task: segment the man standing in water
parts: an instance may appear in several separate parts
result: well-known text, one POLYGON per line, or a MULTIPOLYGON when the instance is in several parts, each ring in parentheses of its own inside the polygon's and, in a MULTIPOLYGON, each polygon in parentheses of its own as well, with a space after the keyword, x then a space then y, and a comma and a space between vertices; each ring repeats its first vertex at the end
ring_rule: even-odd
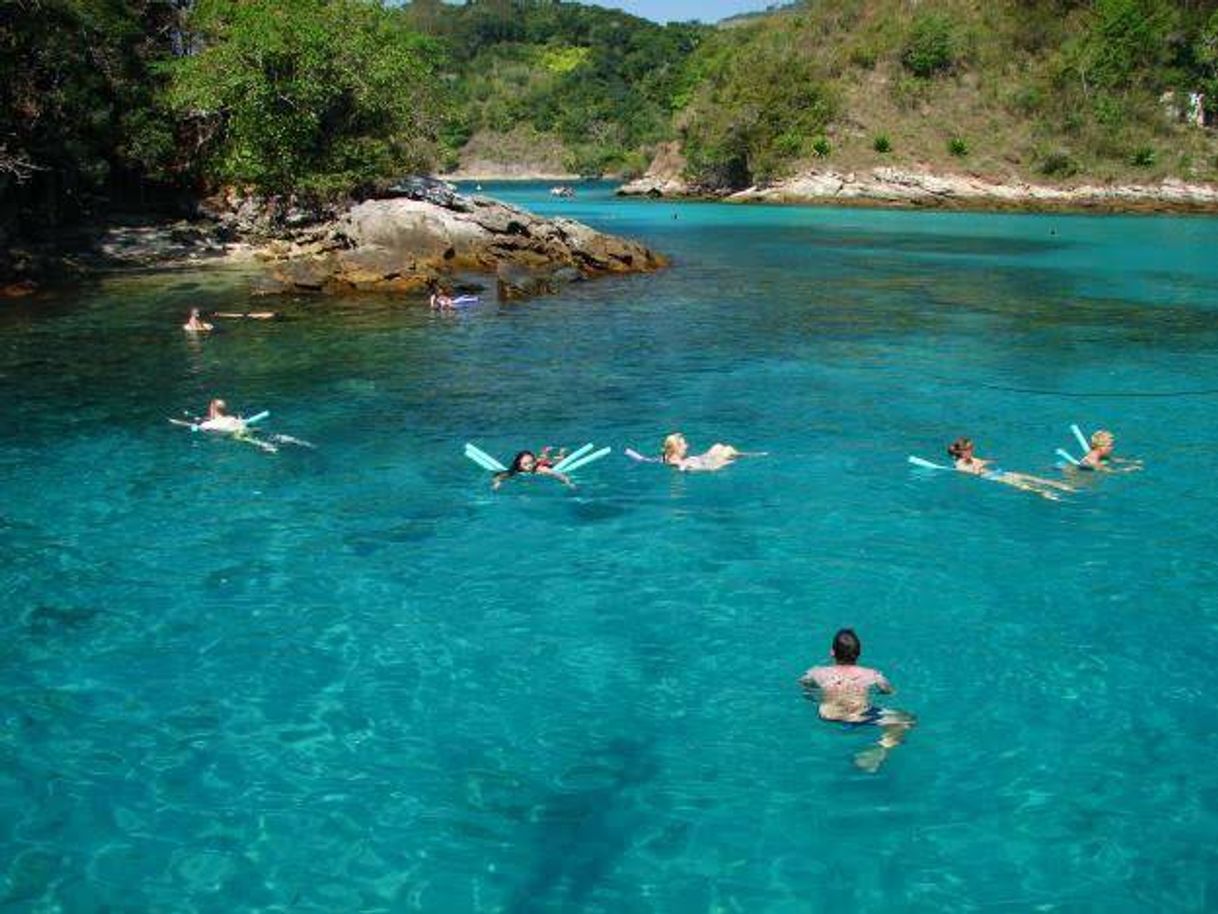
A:
POLYGON ((861 643, 854 630, 847 628, 838 631, 833 640, 831 652, 833 666, 813 666, 801 677, 800 682, 819 705, 819 713, 822 720, 840 723, 850 729, 874 724, 883 730, 877 745, 864 750, 856 755, 855 764, 865 771, 876 772, 890 751, 902 742, 907 731, 915 725, 917 719, 903 711, 875 706, 870 702, 870 690, 874 688, 885 694, 892 694, 894 689, 880 671, 857 665, 861 651, 861 643))

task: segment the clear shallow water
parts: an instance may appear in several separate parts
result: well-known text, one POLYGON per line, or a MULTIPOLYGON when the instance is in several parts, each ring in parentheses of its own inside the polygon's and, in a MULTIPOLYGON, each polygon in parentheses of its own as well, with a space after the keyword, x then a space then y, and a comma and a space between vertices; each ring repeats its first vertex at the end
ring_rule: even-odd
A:
POLYGON ((36 306, 11 303, 0 316, 1 471, 0 540, 0 911, 433 912, 1186 911, 1218 910, 1218 750, 1215 447, 1218 436, 1218 221, 1202 219, 1001 216, 622 202, 595 188, 562 202, 529 185, 499 195, 646 240, 675 258, 668 272, 575 285, 554 298, 435 317, 415 299, 288 300, 286 322, 239 326, 192 345, 176 329, 187 309, 250 306, 240 272, 125 277, 36 306), (856 772, 850 758, 873 737, 821 725, 794 682, 848 623, 921 724, 877 776, 856 772), (652 451, 676 427, 702 447, 720 439, 773 454, 710 476, 684 476, 612 456, 582 473, 577 493, 536 481, 493 494, 460 448, 469 439, 504 458, 521 445, 603 443, 652 451), (1115 429, 1120 452, 1147 458, 1145 474, 1100 479, 1059 505, 979 480, 909 471, 907 453, 938 459, 947 440, 966 432, 1007 467, 1047 473, 1072 421, 1115 429), (270 408, 273 428, 320 444, 273 455, 177 430, 164 420, 219 394, 247 413, 270 408))

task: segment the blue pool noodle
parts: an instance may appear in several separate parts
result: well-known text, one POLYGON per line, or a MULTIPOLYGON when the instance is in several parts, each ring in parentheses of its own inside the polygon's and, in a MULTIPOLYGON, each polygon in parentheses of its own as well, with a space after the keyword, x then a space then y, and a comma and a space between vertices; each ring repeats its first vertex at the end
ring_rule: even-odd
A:
POLYGON ((597 451, 574 461, 565 461, 560 471, 566 473, 570 473, 593 462, 602 458, 611 452, 611 447, 605 447, 597 451))
POLYGON ((1074 457, 1062 448, 1057 448, 1056 454, 1075 466, 1080 466, 1080 461, 1074 457))
POLYGON ((924 469, 949 470, 954 468, 936 463, 925 459, 911 455, 908 458, 908 462, 913 465, 924 469))
POLYGON ((572 464, 593 449, 594 445, 592 443, 588 443, 566 456, 553 467, 556 471, 563 472, 569 468, 572 464))
POLYGON ((494 458, 470 443, 465 443, 465 456, 489 471, 494 472, 504 472, 508 469, 494 458))
POLYGON ((1092 449, 1089 442, 1077 424, 1072 424, 1070 428, 1082 448, 1084 456, 1092 449))

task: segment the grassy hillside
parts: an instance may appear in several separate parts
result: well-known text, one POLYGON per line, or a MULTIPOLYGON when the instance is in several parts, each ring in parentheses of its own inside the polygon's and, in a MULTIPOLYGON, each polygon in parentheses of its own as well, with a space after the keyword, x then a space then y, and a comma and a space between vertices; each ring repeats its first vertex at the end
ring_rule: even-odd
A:
POLYGON ((486 149, 502 148, 502 156, 529 154, 521 145, 521 137, 537 138, 536 163, 545 170, 555 171, 555 147, 563 170, 583 174, 640 172, 647 166, 649 149, 672 134, 674 100, 681 96, 687 58, 710 29, 695 25, 659 25, 616 10, 542 0, 500 1, 451 6, 434 2, 412 3, 405 11, 417 28, 443 43, 448 53, 446 79, 456 110, 444 139, 447 152, 445 164, 450 167, 472 156, 484 161, 486 149))
POLYGON ((767 14, 734 19, 723 27, 658 26, 615 11, 537 0, 436 7, 415 3, 413 15, 450 47, 450 77, 459 114, 448 137, 449 165, 459 161, 461 145, 477 133, 479 149, 493 148, 502 135, 539 137, 552 163, 556 144, 569 171, 637 173, 661 141, 678 139, 689 161, 689 177, 710 187, 733 187, 770 181, 812 166, 849 170, 884 164, 1038 181, 1187 179, 1218 180, 1218 149, 1210 131, 1187 126, 1168 109, 1186 110, 1189 91, 1206 91, 1210 105, 1218 110, 1218 0, 806 0, 767 14))
POLYGON ((1218 103, 1218 3, 1147 0, 923 0, 837 0, 810 3, 718 32, 693 53, 687 65, 698 74, 696 92, 675 121, 695 177, 717 186, 771 180, 808 165, 853 170, 885 164, 1040 180, 1091 179, 1146 180, 1172 176, 1195 180, 1218 180, 1218 148, 1212 131, 1185 126, 1168 108, 1187 109, 1187 97, 1164 103, 1163 93, 1209 90, 1209 103, 1218 103))

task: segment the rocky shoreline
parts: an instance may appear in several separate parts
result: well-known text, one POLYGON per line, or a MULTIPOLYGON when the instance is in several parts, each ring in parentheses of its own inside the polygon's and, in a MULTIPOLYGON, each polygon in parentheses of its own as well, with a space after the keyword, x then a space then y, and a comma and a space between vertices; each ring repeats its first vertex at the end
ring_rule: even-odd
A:
POLYGON ((1218 213, 1218 187, 1206 184, 1190 184, 1178 179, 1166 179, 1158 184, 1083 184, 1067 186, 995 181, 975 175, 938 174, 880 166, 869 171, 839 172, 828 169, 810 172, 764 187, 757 186, 734 192, 718 192, 690 185, 676 174, 655 172, 620 187, 618 195, 672 198, 711 198, 737 202, 789 203, 1034 211, 1169 212, 1218 213))
POLYGON ((308 213, 249 198, 216 198, 202 208, 204 218, 169 222, 130 220, 100 229, 71 246, 71 253, 47 249, 33 254, 27 276, 0 288, 0 297, 19 297, 36 293, 43 278, 78 279, 116 270, 168 269, 213 263, 260 264, 265 274, 256 282, 260 293, 372 291, 377 292, 417 292, 436 286, 482 291, 492 284, 499 298, 506 300, 553 292, 566 283, 614 273, 646 272, 667 266, 667 258, 636 242, 603 233, 566 218, 546 219, 486 197, 453 195, 440 203, 403 197, 365 200, 341 211, 308 213))
POLYGON ((551 292, 565 283, 607 274, 651 271, 667 266, 667 259, 637 242, 602 233, 572 219, 546 219, 489 197, 456 197, 446 205, 406 198, 366 200, 334 220, 292 241, 278 241, 266 246, 258 255, 271 262, 271 278, 285 291, 418 291, 435 285, 449 286, 467 277, 477 286, 481 277, 494 276, 498 297, 510 299, 551 292))

